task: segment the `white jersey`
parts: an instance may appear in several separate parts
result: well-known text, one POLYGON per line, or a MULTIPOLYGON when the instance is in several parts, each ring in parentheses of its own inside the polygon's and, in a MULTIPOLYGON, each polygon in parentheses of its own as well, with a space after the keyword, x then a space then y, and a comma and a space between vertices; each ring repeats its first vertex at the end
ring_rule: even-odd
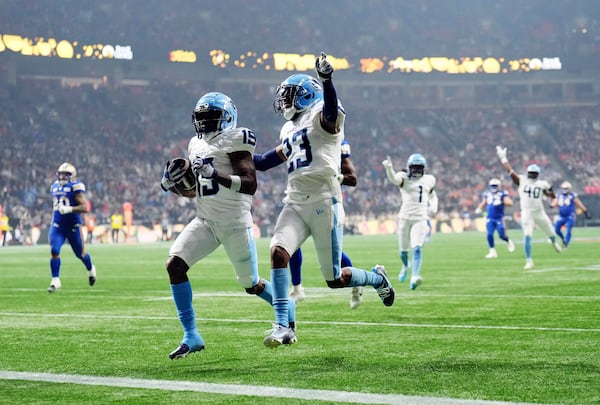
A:
POLYGON ((341 202, 341 188, 336 176, 340 169, 341 161, 341 143, 344 137, 343 127, 345 116, 342 110, 338 110, 338 124, 340 131, 336 134, 332 134, 324 130, 321 125, 320 120, 323 103, 318 101, 310 110, 303 112, 295 121, 287 121, 282 127, 280 134, 283 151, 287 158, 288 176, 285 203, 289 202, 303 204, 334 197, 341 202))
POLYGON ((401 207, 398 216, 402 219, 424 220, 428 219, 428 204, 430 199, 431 193, 435 186, 436 180, 434 176, 429 174, 425 174, 420 177, 406 177, 399 186, 402 200, 401 207))
POLYGON ((519 175, 519 184, 518 191, 520 199, 520 206, 522 211, 544 211, 543 200, 545 190, 550 190, 551 188, 550 184, 544 180, 534 179, 530 179, 525 175, 519 175))
MULTIPOLYGON (((199 177, 198 182, 196 201, 196 211, 199 218, 220 222, 238 220, 250 212, 253 197, 248 194, 237 192, 220 185, 213 179, 206 179, 199 177)), ((190 140, 188 147, 189 158, 191 162, 198 156, 211 162, 221 175, 233 175, 233 168, 228 154, 233 152, 246 151, 253 155, 256 143, 254 133, 246 128, 236 128, 222 132, 208 142, 202 139, 195 137, 190 140)))

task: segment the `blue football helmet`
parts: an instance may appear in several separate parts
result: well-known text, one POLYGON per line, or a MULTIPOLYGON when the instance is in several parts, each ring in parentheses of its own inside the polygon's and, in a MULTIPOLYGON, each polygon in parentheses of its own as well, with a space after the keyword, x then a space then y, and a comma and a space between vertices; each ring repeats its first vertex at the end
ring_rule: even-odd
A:
POLYGON ((75 180, 77 174, 75 166, 68 162, 63 162, 58 168, 56 173, 57 179, 60 185, 64 185, 73 180, 75 180))
POLYGON ((427 164, 425 157, 419 153, 415 153, 410 155, 407 161, 407 168, 409 177, 420 177, 424 175, 427 164))
POLYGON ((286 79, 278 86, 273 103, 274 110, 278 115, 282 115, 287 120, 295 119, 296 115, 304 111, 316 102, 323 99, 323 91, 320 82, 314 77, 304 74, 294 74, 286 79))
POLYGON ((532 164, 527 167, 528 178, 531 179, 537 179, 541 171, 540 167, 536 164, 532 164))
POLYGON ((201 97, 197 102, 192 114, 193 122, 198 138, 209 141, 215 137, 221 132, 230 129, 236 128, 237 124, 237 109, 232 100, 224 94, 219 92, 210 92, 201 97))

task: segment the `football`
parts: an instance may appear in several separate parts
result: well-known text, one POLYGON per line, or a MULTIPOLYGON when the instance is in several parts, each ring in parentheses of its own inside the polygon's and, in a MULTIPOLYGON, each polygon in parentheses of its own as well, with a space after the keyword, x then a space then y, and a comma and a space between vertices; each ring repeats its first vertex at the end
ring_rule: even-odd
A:
POLYGON ((180 196, 189 197, 196 197, 196 192, 197 178, 191 167, 191 162, 185 158, 178 157, 171 160, 171 164, 175 167, 182 167, 185 171, 183 178, 173 187, 169 190, 180 196))

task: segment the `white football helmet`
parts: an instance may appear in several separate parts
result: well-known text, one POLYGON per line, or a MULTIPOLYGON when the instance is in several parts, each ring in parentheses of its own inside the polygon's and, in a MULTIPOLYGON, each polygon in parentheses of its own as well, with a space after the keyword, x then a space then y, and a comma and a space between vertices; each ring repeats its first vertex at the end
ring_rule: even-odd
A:
POLYGON ((501 182, 500 179, 496 178, 492 178, 489 182, 489 188, 493 190, 497 190, 501 186, 501 182))
POLYGON ((561 191, 561 192, 565 194, 569 192, 571 188, 572 187, 570 182, 566 181, 560 185, 561 191))
POLYGON ((71 181, 75 180, 77 174, 75 166, 67 162, 63 162, 58 168, 56 173, 57 179, 61 186, 66 184, 71 181))

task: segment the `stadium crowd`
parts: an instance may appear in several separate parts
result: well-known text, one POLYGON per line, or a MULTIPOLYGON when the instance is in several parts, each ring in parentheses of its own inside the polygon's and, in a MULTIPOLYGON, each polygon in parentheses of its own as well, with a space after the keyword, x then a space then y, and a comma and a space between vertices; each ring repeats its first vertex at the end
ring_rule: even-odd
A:
POLYGON ((0 25, 6 33, 37 37, 77 40, 81 43, 109 43, 130 44, 139 52, 148 54, 157 50, 185 49, 203 52, 212 49, 222 49, 234 55, 241 55, 248 51, 263 51, 314 53, 314 45, 318 44, 335 55, 353 58, 402 55, 406 57, 489 55, 511 57, 563 55, 591 56, 600 54, 600 36, 595 2, 584 0, 503 0, 462 2, 461 7, 444 0, 434 0, 399 3, 395 0, 381 0, 376 3, 342 0, 323 2, 299 1, 291 3, 262 0, 225 0, 198 7, 184 0, 160 1, 156 0, 100 1, 64 0, 58 3, 36 0, 26 2, 6 1, 0 16, 0 25), (224 20, 229 28, 223 29, 224 20), (425 48, 429 55, 421 54, 425 48))
MULTIPOLYGON (((48 189, 55 177, 56 168, 64 161, 73 162, 87 187, 87 194, 98 224, 109 223, 111 214, 120 210, 126 200, 134 205, 134 223, 148 225, 158 223, 166 210, 170 223, 185 223, 193 213, 193 205, 186 200, 161 191, 159 184, 164 164, 171 157, 185 155, 188 141, 194 135, 190 112, 198 96, 212 90, 209 83, 173 85, 159 84, 146 87, 123 87, 115 89, 94 86, 64 87, 57 81, 23 80, 0 96, 0 183, 2 187, 0 202, 9 216, 23 227, 35 225, 43 227, 50 223, 51 203, 48 189)), ((567 178, 582 192, 600 181, 600 150, 589 146, 598 144, 600 124, 598 107, 506 108, 449 108, 441 106, 424 109, 394 107, 394 89, 378 90, 377 100, 366 90, 358 97, 347 97, 340 91, 347 113, 346 136, 352 147, 352 157, 359 174, 359 187, 345 189, 348 222, 394 216, 400 203, 396 189, 387 182, 381 162, 389 155, 398 169, 404 166, 408 155, 418 151, 427 157, 430 172, 438 177, 441 216, 464 215, 473 212, 490 177, 504 176, 495 156, 495 145, 500 142, 509 146, 519 169, 534 161, 542 167, 544 177, 556 186, 567 178)), ((271 103, 274 85, 229 83, 218 89, 232 97, 239 110, 239 125, 254 129, 257 135, 257 151, 264 152, 277 144, 280 119, 274 114, 271 103)), ((268 227, 273 222, 283 195, 286 169, 282 168, 259 174, 259 188, 255 197, 254 216, 258 224, 268 227)))
MULTIPOLYGON (((600 56, 600 31, 595 3, 583 0, 521 0, 469 1, 468 7, 441 0, 414 2, 380 1, 375 8, 371 3, 340 0, 328 2, 272 2, 264 0, 225 0, 190 9, 189 1, 175 0, 169 2, 132 0, 127 2, 66 0, 59 2, 5 2, 0 18, 3 32, 34 38, 65 38, 83 43, 131 44, 137 56, 149 57, 171 49, 188 49, 203 53, 211 49, 223 49, 236 56, 251 51, 314 53, 321 49, 342 57, 390 56, 420 57, 434 55, 554 56, 590 62, 600 56)), ((170 223, 186 223, 193 207, 189 202, 161 192, 158 183, 166 159, 184 153, 193 131, 190 117, 193 104, 205 92, 217 90, 230 95, 239 108, 240 124, 257 131, 259 153, 276 145, 281 121, 273 114, 272 99, 277 83, 254 82, 214 84, 201 81, 157 82, 147 86, 65 86, 59 81, 19 79, 0 93, 0 202, 16 226, 49 225, 51 209, 48 190, 60 162, 71 161, 85 185, 98 224, 107 223, 126 200, 133 204, 135 223, 158 223, 166 210, 170 223)), ((600 130, 598 107, 519 107, 508 102, 500 107, 449 107, 439 102, 424 108, 434 88, 404 93, 407 86, 346 86, 338 83, 339 95, 348 114, 346 130, 359 176, 359 186, 344 190, 349 222, 394 215, 400 203, 397 191, 386 181, 381 162, 389 155, 399 169, 410 154, 417 151, 427 156, 430 171, 437 176, 441 215, 466 215, 472 212, 487 181, 501 173, 493 148, 500 141, 511 149, 517 168, 534 161, 542 166, 545 178, 554 183, 568 178, 578 190, 600 194, 600 153, 597 147, 600 130)), ((259 174, 259 190, 255 196, 254 217, 264 227, 272 223, 283 195, 285 176, 284 169, 259 174)), ((3 80, 11 74, 3 58, 0 67, 3 80)))

